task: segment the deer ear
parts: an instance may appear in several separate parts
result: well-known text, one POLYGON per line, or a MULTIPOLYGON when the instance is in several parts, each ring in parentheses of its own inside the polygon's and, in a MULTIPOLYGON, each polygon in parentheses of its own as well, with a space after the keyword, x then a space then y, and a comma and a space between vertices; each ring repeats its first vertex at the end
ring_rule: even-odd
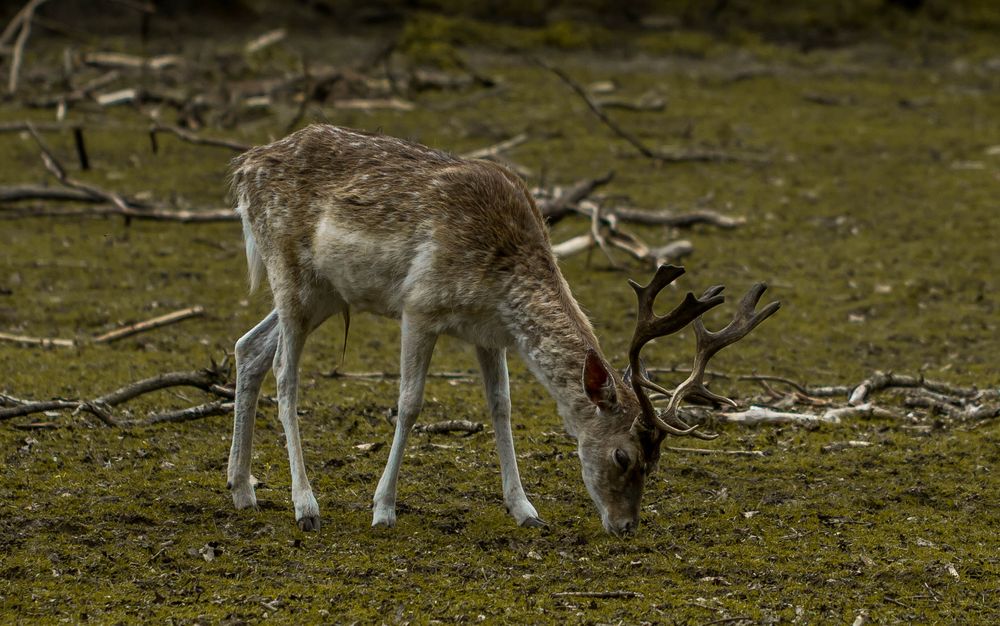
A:
POLYGON ((583 370, 582 382, 586 393, 591 402, 601 409, 606 410, 614 407, 617 403, 617 399, 613 379, 609 370, 595 350, 588 349, 583 370))

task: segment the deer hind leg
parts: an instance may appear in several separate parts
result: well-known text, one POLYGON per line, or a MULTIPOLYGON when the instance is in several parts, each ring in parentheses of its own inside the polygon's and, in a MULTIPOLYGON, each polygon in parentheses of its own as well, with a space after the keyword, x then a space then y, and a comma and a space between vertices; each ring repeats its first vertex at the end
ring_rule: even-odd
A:
POLYGON ((425 381, 437 335, 422 328, 420 323, 404 312, 402 318, 402 333, 400 367, 400 388, 398 404, 398 412, 393 440, 387 463, 376 490, 373 501, 373 526, 393 527, 396 519, 395 508, 398 476, 408 436, 422 407, 425 381))
POLYGON ((270 370, 279 340, 278 315, 276 309, 236 342, 235 351, 237 369, 233 437, 227 472, 228 484, 236 508, 240 509, 257 506, 254 488, 256 481, 250 472, 254 429, 257 404, 262 381, 270 370))
POLYGON ((305 531, 320 530, 319 507, 307 476, 299 431, 297 415, 297 402, 299 362, 307 335, 330 316, 343 310, 345 304, 337 293, 318 285, 311 285, 305 288, 276 291, 275 302, 278 313, 279 338, 273 361, 273 368, 276 375, 279 419, 283 427, 291 472, 291 492, 296 521, 300 529, 305 531))
POLYGON ((514 517, 518 525, 526 527, 539 527, 547 525, 540 518, 524 492, 519 474, 510 423, 511 409, 508 374, 505 350, 481 347, 477 347, 477 355, 482 373, 487 404, 491 415, 500 464, 504 501, 508 513, 514 517))

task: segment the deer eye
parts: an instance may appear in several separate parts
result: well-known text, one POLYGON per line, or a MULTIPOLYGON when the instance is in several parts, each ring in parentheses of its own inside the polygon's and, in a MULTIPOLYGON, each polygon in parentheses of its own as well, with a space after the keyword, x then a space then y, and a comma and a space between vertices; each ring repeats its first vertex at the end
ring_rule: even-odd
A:
POLYGON ((630 459, 627 453, 623 449, 616 448, 613 453, 613 460, 623 471, 628 469, 630 463, 630 459))

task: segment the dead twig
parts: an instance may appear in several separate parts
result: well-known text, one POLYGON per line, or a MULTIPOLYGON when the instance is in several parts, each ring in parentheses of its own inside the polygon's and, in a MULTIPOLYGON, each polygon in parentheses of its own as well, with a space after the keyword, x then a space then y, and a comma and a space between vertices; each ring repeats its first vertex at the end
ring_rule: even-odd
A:
POLYGON ((529 139, 527 133, 520 133, 512 137, 487 147, 460 154, 461 158, 468 159, 487 159, 495 157, 524 143, 529 139))
POLYGON ((663 448, 676 452, 699 454, 719 454, 739 456, 750 456, 763 457, 767 455, 764 451, 752 450, 731 450, 717 449, 695 448, 665 446, 663 448))
POLYGON ((198 145, 226 148, 238 152, 244 152, 250 149, 250 145, 230 140, 217 138, 204 137, 193 132, 176 126, 156 122, 150 127, 149 131, 152 144, 156 153, 156 135, 159 133, 165 133, 173 135, 186 142, 198 145))
POLYGON ((145 321, 128 325, 100 335, 93 338, 93 343, 110 343, 126 337, 172 324, 194 317, 202 315, 205 311, 200 305, 171 312, 145 321))
POLYGON ((554 592, 549 595, 554 598, 577 597, 584 598, 607 599, 623 599, 644 598, 643 594, 638 592, 622 590, 615 590, 613 591, 572 591, 554 592))
POLYGON ((234 404, 227 401, 219 400, 188 408, 151 414, 148 418, 137 423, 144 425, 149 425, 167 422, 185 422, 212 416, 230 414, 234 409, 234 404))
POLYGON ((71 348, 76 346, 76 341, 69 339, 25 336, 5 333, 0 332, 0 341, 4 341, 27 345, 41 346, 46 348, 51 347, 69 347, 71 348))
POLYGON ((91 52, 83 55, 81 61, 86 65, 103 68, 158 71, 181 66, 185 63, 183 57, 173 54, 169 54, 152 57, 144 57, 114 52, 91 52))
POLYGON ((14 17, 0 36, 0 45, 5 45, 14 32, 17 32, 17 37, 13 45, 8 80, 8 93, 15 94, 18 88, 19 76, 23 59, 24 49, 31 32, 31 28, 35 10, 47 0, 30 0, 14 17))
MULTIPOLYGON (((324 377, 337 379, 364 380, 372 381, 395 380, 399 378, 399 373, 395 372, 374 371, 364 372, 342 372, 337 370, 321 373, 324 377)), ((475 371, 459 371, 429 372, 426 377, 457 381, 462 382, 472 382, 477 375, 475 371)))
POLYGON ((757 155, 746 155, 736 154, 719 150, 703 149, 667 151, 653 149, 646 145, 634 135, 623 128, 606 114, 600 104, 591 97, 583 87, 562 70, 539 58, 535 58, 535 62, 543 68, 553 73, 575 92, 606 127, 633 146, 643 156, 657 161, 674 163, 695 161, 710 162, 738 161, 767 162, 767 158, 757 155))

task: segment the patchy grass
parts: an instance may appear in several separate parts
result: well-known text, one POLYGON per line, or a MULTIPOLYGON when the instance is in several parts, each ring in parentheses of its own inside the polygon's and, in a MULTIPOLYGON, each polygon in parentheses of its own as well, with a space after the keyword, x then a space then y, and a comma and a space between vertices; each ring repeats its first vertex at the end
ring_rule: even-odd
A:
MULTIPOLYGON (((224 485, 230 426, 227 418, 127 430, 110 430, 81 417, 51 417, 60 429, 27 431, 0 426, 0 615, 5 620, 241 622, 273 617, 287 621, 693 623, 744 616, 753 621, 849 622, 863 609, 876 622, 996 623, 1000 617, 995 529, 1000 525, 998 423, 922 432, 891 421, 855 421, 819 429, 727 427, 712 447, 765 450, 762 458, 668 453, 648 488, 639 535, 626 541, 605 536, 581 483, 573 443, 562 434, 552 403, 515 358, 511 360, 516 437, 525 487, 550 527, 541 531, 518 530, 504 513, 490 430, 467 438, 414 434, 401 478, 399 526, 391 531, 371 531, 369 503, 387 451, 361 452, 355 444, 390 441, 383 413, 394 404, 394 384, 326 379, 340 353, 340 327, 334 322, 316 332, 304 357, 301 402, 305 455, 323 514, 322 532, 303 535, 293 525, 287 462, 273 408, 262 407, 254 463, 261 511, 233 511, 224 485), (598 600, 550 597, 552 592, 585 589, 639 591, 643 598, 598 600), (875 445, 822 454, 825 443, 860 439, 875 445)), ((767 153, 770 163, 659 165, 637 158, 552 76, 490 52, 472 55, 477 67, 503 78, 500 97, 432 93, 406 113, 323 112, 335 123, 382 130, 460 152, 527 130, 533 138, 510 156, 555 182, 617 170, 608 193, 628 194, 639 207, 689 207, 701 201, 749 219, 735 232, 701 228, 682 234, 696 244, 684 289, 722 282, 737 292, 764 278, 785 305, 780 314, 713 364, 720 370, 785 374, 810 383, 847 383, 883 367, 966 384, 998 386, 996 198, 1000 190, 998 74, 985 62, 954 56, 929 65, 891 49, 868 46, 801 56, 733 52, 698 61, 689 54, 630 58, 562 57, 555 59, 581 81, 615 79, 626 96, 656 90, 670 101, 663 113, 614 112, 616 119, 653 145, 698 145, 767 153), (817 94, 839 104, 822 106, 802 97, 817 94)), ((0 330, 52 336, 89 335, 174 308, 201 303, 208 316, 107 346, 47 351, 0 344, 1 388, 21 397, 89 396, 143 375, 206 364, 267 312, 267 296, 246 294, 239 228, 234 224, 191 226, 76 219, 0 221, 0 330)), ((131 194, 146 191, 198 206, 222 205, 227 152, 161 139, 161 154, 150 155, 142 121, 121 112, 116 130, 88 133, 95 172, 73 174, 131 194)), ((573 289, 595 320, 609 356, 622 363, 634 307, 624 279, 597 256, 564 264, 573 289)), ((360 315, 353 325, 347 370, 396 370, 399 332, 395 323, 360 315)), ((432 380, 423 419, 486 419, 478 385, 432 380)), ((43 180, 44 174, 30 139, 2 134, 0 184, 43 180)), ((471 349, 446 338, 435 353, 434 370, 472 368, 471 349)), ((648 350, 657 365, 685 365, 691 350, 691 333, 648 350)), ((286 119, 231 134, 247 141, 266 141, 286 119)), ((134 403, 137 413, 180 403, 166 393, 134 403)), ((3 120, 39 115, 8 104, 0 110, 3 120)), ((648 229, 642 235, 659 242, 676 234, 648 229)), ((559 240, 583 226, 566 223, 553 236, 559 240)), ((50 140, 70 163, 68 139, 50 140)))

